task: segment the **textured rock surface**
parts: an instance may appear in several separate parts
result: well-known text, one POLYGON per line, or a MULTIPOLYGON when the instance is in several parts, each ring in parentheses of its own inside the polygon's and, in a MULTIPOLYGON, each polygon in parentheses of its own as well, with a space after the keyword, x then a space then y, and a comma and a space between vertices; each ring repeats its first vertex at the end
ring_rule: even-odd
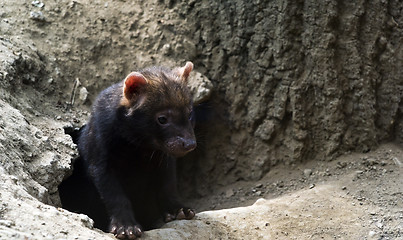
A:
POLYGON ((336 1, 237 1, 229 3, 219 3, 211 1, 198 1, 184 15, 188 21, 197 20, 195 24, 187 24, 189 34, 197 47, 199 57, 195 65, 204 67, 205 74, 215 83, 218 90, 217 102, 227 102, 222 107, 226 113, 222 119, 229 128, 208 146, 219 151, 209 151, 207 163, 203 163, 202 176, 210 176, 212 172, 222 172, 236 179, 260 178, 273 164, 280 162, 293 163, 308 159, 328 160, 345 151, 367 151, 382 141, 396 138, 401 141, 403 74, 401 67, 403 63, 402 32, 402 6, 400 1, 364 1, 358 2, 336 1), (191 26, 197 26, 196 32, 191 26))
POLYGON ((70 167, 72 155, 74 156, 74 145, 69 137, 64 134, 63 129, 60 124, 45 118, 41 124, 47 123, 47 126, 34 126, 17 110, 4 101, 0 100, 0 110, 3 114, 0 117, 0 128, 2 129, 0 137, 0 148, 1 168, 6 172, 13 176, 14 183, 21 186, 31 195, 44 203, 55 204, 59 204, 57 189, 58 184, 60 184, 70 167))
MULTIPOLYGON (((375 1, 254 1, 238 0, 229 2, 156 0, 131 2, 121 1, 53 0, 33 3, 19 0, 7 0, 0 3, 0 161, 1 190, 0 221, 0 236, 19 238, 57 238, 79 236, 98 239, 112 237, 98 232, 88 231, 86 227, 91 225, 88 219, 43 204, 59 205, 57 186, 70 171, 70 164, 76 153, 75 147, 68 136, 64 134, 63 127, 82 126, 87 119, 89 106, 100 90, 119 80, 135 69, 157 64, 171 67, 181 65, 187 60, 193 61, 197 73, 193 78, 202 80, 198 92, 200 100, 210 95, 207 107, 211 117, 201 124, 199 150, 180 163, 181 187, 191 197, 207 197, 210 192, 235 181, 260 179, 276 165, 294 166, 308 160, 330 160, 345 152, 373 150, 380 142, 392 140, 403 142, 403 62, 403 5, 399 0, 375 1), (70 226, 54 221, 66 217, 70 226), (24 225, 25 218, 31 219, 32 225, 24 225), (43 235, 40 228, 52 235, 43 235)), ((202 234, 198 229, 211 229, 202 236, 219 236, 232 239, 240 235, 221 235, 232 231, 245 232, 224 221, 205 223, 210 213, 200 214, 200 220, 183 225, 186 231, 168 229, 162 230, 184 239, 188 231, 202 234)), ((237 191, 228 188, 226 196, 238 198, 237 191)), ((380 237, 377 230, 371 230, 371 237, 380 237)), ((394 190, 392 196, 400 196, 402 191, 394 190)), ((396 226, 391 236, 400 236, 396 226)), ((181 229, 182 222, 169 225, 181 229)), ((402 161, 395 157, 397 166, 402 161)), ((345 235, 353 239, 357 235, 345 235)), ((288 198, 278 201, 293 201, 288 198)))
POLYGON ((306 239, 315 238, 320 236, 326 238, 355 239, 366 235, 365 229, 358 222, 362 216, 359 208, 353 207, 343 192, 331 186, 324 185, 314 189, 297 192, 291 195, 276 199, 271 200, 259 199, 252 206, 213 211, 201 212, 194 221, 187 222, 183 221, 179 222, 175 222, 165 225, 163 229, 147 232, 144 239, 155 239, 157 235, 162 239, 260 239, 306 239), (323 196, 328 196, 326 204, 323 204, 323 196), (332 235, 337 231, 338 235, 332 235), (343 211, 338 211, 343 207, 343 211))
POLYGON ((14 183, 42 202, 55 205, 60 204, 57 188, 66 174, 71 168, 71 159, 76 155, 75 146, 70 137, 64 133, 63 124, 67 124, 53 119, 49 116, 45 116, 40 113, 47 104, 38 108, 34 105, 39 103, 39 96, 43 95, 33 89, 28 85, 35 82, 41 77, 40 75, 43 70, 40 59, 24 53, 15 54, 11 46, 4 44, 0 54, 4 64, 1 70, 3 74, 1 84, 0 114, 0 167, 4 172, 11 175, 14 183))
MULTIPOLYGON (((204 133, 210 140, 205 144, 209 151, 198 161, 196 179, 208 179, 224 183, 239 179, 258 179, 278 162, 293 163, 309 159, 328 160, 346 151, 367 151, 383 141, 394 139, 402 141, 402 42, 402 7, 400 1, 362 1, 358 2, 340 1, 236 1, 232 2, 200 1, 167 1, 139 2, 135 4, 122 1, 111 3, 100 1, 48 1, 42 8, 20 1, 3 3, 2 32, 12 44, 22 45, 21 39, 27 39, 45 67, 53 84, 43 84, 45 92, 59 96, 61 102, 70 101, 70 92, 77 77, 88 92, 91 101, 101 89, 120 79, 134 69, 155 64, 175 66, 189 60, 194 62, 196 70, 212 81, 214 85, 212 108, 216 113, 213 126, 204 133), (34 21, 29 19, 28 12, 41 10, 46 21, 34 21), (17 8, 28 13, 19 19, 6 10, 17 8)), ((34 82, 40 80, 31 78, 23 81, 34 82)))

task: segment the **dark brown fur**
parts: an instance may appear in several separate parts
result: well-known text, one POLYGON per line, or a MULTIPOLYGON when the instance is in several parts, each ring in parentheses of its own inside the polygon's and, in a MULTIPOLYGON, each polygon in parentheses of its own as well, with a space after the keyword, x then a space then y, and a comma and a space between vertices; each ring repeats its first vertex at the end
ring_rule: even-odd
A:
MULTIPOLYGON (((126 238, 133 239, 141 236, 143 230, 153 228, 161 215, 164 221, 171 221, 175 219, 191 219, 195 215, 194 211, 180 203, 176 187, 176 172, 175 157, 180 157, 193 150, 196 146, 193 129, 194 121, 191 96, 186 85, 187 78, 194 65, 189 63, 184 67, 172 70, 160 67, 154 67, 130 74, 125 80, 108 88, 101 93, 94 104, 91 118, 80 134, 78 148, 83 161, 82 167, 87 174, 89 182, 95 189, 107 214, 94 215, 89 217, 109 216, 109 220, 101 219, 95 219, 95 224, 110 221, 109 231, 119 238, 126 238)), ((88 211, 80 210, 84 213, 92 214, 88 211)), ((84 202, 86 197, 80 196, 84 202)))

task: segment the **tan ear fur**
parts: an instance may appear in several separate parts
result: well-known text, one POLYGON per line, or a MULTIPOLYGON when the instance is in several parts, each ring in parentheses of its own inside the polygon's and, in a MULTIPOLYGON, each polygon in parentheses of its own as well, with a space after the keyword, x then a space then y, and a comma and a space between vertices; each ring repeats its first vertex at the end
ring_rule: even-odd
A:
POLYGON ((192 62, 188 61, 189 62, 186 62, 185 66, 180 68, 178 68, 178 72, 181 80, 187 82, 188 76, 189 78, 190 73, 193 69, 194 66, 192 62))
POLYGON ((140 93, 142 87, 144 87, 147 83, 147 81, 144 76, 140 73, 136 72, 132 72, 125 78, 124 83, 123 90, 124 102, 130 102, 136 95, 140 93))

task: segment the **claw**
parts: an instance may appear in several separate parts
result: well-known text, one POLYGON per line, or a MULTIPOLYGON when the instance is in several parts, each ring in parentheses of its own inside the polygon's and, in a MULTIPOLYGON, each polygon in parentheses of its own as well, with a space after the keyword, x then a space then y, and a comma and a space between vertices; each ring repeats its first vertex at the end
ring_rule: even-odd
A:
POLYGON ((134 228, 134 235, 138 237, 141 237, 142 233, 142 231, 140 227, 136 226, 134 228))
POLYGON ((185 208, 181 208, 176 211, 176 214, 166 213, 165 214, 163 218, 164 222, 170 222, 176 219, 177 220, 185 220, 183 219, 189 220, 194 218, 195 216, 195 212, 193 209, 185 208))
POLYGON ((133 231, 129 231, 128 236, 129 239, 136 239, 137 237, 133 231))
POLYGON ((194 210, 190 209, 187 209, 186 213, 185 213, 187 221, 188 220, 193 219, 195 215, 195 214, 194 210))
POLYGON ((175 216, 171 214, 167 213, 166 212, 164 219, 165 222, 168 223, 166 222, 170 222, 174 220, 175 220, 175 216))
POLYGON ((129 226, 125 225, 121 224, 123 225, 117 224, 118 225, 113 224, 111 227, 111 228, 110 232, 115 235, 116 238, 121 239, 136 239, 142 235, 142 231, 139 225, 130 225, 129 226))
POLYGON ((186 216, 183 210, 183 208, 179 209, 177 214, 176 219, 180 220, 185 219, 186 219, 186 216))
POLYGON ((119 239, 125 239, 125 233, 122 228, 121 230, 120 228, 120 232, 115 234, 115 237, 119 239))
POLYGON ((117 227, 115 226, 113 226, 110 231, 110 233, 114 234, 115 235, 116 235, 117 227))

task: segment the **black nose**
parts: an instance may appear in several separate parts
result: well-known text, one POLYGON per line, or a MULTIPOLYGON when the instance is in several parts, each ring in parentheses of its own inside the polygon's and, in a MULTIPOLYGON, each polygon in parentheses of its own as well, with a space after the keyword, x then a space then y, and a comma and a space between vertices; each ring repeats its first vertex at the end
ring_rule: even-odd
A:
POLYGON ((197 144, 195 140, 193 139, 183 139, 182 146, 184 149, 184 150, 188 152, 194 150, 196 148, 197 144))

